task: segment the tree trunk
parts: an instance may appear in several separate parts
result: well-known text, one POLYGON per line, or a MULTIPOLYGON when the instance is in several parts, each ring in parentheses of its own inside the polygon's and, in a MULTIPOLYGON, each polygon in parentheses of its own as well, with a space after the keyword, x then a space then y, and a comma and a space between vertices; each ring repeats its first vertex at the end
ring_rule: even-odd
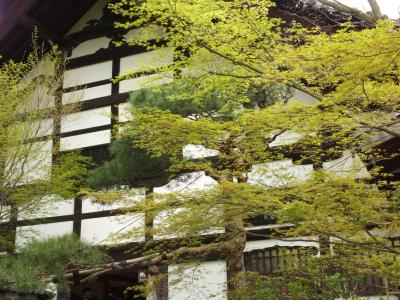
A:
POLYGON ((243 252, 245 247, 246 241, 246 235, 241 218, 235 218, 230 222, 226 228, 227 234, 232 236, 229 247, 227 253, 227 263, 228 285, 228 293, 231 295, 238 289, 245 286, 245 280, 241 277, 241 273, 245 271, 244 260, 244 256, 243 252))

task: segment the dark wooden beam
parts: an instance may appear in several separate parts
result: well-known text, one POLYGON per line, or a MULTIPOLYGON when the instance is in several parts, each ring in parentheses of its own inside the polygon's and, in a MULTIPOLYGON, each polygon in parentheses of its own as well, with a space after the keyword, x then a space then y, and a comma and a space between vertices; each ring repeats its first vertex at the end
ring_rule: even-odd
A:
POLYGON ((61 133, 61 137, 68 137, 73 136, 90 133, 106 130, 110 129, 112 128, 112 124, 106 124, 108 125, 103 125, 86 128, 72 131, 61 133))

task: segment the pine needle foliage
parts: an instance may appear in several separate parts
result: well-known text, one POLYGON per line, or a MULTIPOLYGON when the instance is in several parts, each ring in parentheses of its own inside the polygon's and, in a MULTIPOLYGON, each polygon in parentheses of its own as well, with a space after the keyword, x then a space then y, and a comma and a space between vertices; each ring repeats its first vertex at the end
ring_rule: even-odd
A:
POLYGON ((0 259, 0 286, 11 287, 18 292, 27 292, 42 291, 48 288, 48 284, 52 282, 56 283, 61 287, 67 284, 64 279, 63 275, 66 270, 76 267, 92 267, 102 265, 110 260, 106 254, 97 248, 90 245, 82 241, 77 237, 73 235, 64 235, 64 236, 48 238, 48 239, 35 240, 26 245, 13 255, 3 255, 0 259))
POLYGON ((144 151, 133 146, 130 140, 126 139, 121 139, 119 140, 113 141, 109 148, 111 159, 93 170, 89 171, 87 182, 88 186, 93 189, 96 190, 111 188, 118 186, 127 186, 134 187, 141 186, 146 179, 157 177, 166 177, 165 170, 168 167, 169 163, 168 159, 164 157, 158 158, 152 158, 144 151))

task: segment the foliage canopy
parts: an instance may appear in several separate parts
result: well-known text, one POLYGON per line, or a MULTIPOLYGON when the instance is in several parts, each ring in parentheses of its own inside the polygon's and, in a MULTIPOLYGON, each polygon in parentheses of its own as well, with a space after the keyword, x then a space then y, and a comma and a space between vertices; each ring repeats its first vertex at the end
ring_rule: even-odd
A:
MULTIPOLYGON (((317 28, 307 28, 296 22, 268 17, 274 6, 272 1, 259 0, 241 1, 211 1, 207 0, 175 1, 149 0, 138 3, 121 0, 108 6, 125 21, 115 24, 125 29, 157 24, 167 29, 162 46, 175 48, 174 64, 153 70, 157 72, 173 71, 175 81, 171 84, 144 90, 131 97, 133 118, 120 134, 122 139, 131 141, 131 147, 145 152, 151 159, 168 158, 168 175, 178 180, 185 173, 203 171, 219 184, 212 189, 159 195, 153 194, 135 207, 154 217, 165 211, 167 216, 162 226, 149 226, 146 230, 151 236, 177 234, 191 243, 192 254, 197 249, 225 254, 231 274, 240 274, 244 269, 242 254, 246 240, 244 227, 250 218, 260 215, 270 215, 283 225, 291 224, 272 231, 266 238, 273 237, 279 239, 309 237, 320 243, 320 257, 310 270, 299 267, 280 275, 289 278, 284 283, 286 290, 299 293, 296 299, 329 299, 340 296, 347 297, 351 291, 339 289, 337 283, 355 276, 372 273, 391 280, 390 287, 397 285, 399 252, 392 244, 392 239, 399 231, 397 183, 382 173, 379 162, 399 155, 379 150, 381 137, 400 138, 400 132, 396 128, 399 105, 399 33, 394 22, 377 18, 368 26, 357 27, 350 23, 340 24, 329 33, 317 28), (283 169, 274 169, 273 162, 291 159, 298 168, 313 164, 314 171, 297 177, 283 169), (188 158, 181 151, 188 145, 200 146, 214 151, 213 157, 188 158), (338 162, 342 156, 342 162, 352 157, 351 167, 341 172, 322 167, 328 162, 338 162), (202 234, 217 230, 226 232, 216 238, 215 243, 203 244, 202 234), (322 280, 325 289, 319 288, 316 296, 313 286, 322 280), (287 135, 296 137, 291 142, 277 143, 287 135), (276 176, 279 180, 273 184, 262 176, 276 176), (365 164, 370 174, 365 177, 365 164), (307 288, 315 294, 303 293, 307 288)), ((251 293, 255 291, 245 289, 244 280, 240 276, 230 282, 230 290, 251 293)), ((129 43, 146 45, 150 49, 160 48, 160 44, 150 40, 129 43)))
MULTIPOLYGON (((34 49, 25 62, 6 61, 0 67, 0 142, 0 219, 15 223, 18 213, 28 218, 34 216, 36 212, 44 210, 46 206, 51 210, 54 204, 61 200, 73 197, 83 183, 87 172, 88 160, 76 152, 60 155, 59 150, 59 141, 53 136, 62 116, 75 110, 77 105, 71 105, 59 108, 54 99, 59 98, 64 63, 59 52, 54 49, 45 54, 36 42, 36 37, 34 33, 34 49)), ((0 232, 0 249, 12 250, 15 230, 4 225, 0 232)))

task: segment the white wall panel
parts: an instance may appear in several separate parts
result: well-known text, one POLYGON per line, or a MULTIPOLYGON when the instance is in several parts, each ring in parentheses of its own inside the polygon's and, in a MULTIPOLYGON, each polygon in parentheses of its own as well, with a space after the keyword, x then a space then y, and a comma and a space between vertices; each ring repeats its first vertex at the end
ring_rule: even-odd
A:
POLYGON ((79 44, 79 45, 72 50, 72 55, 68 58, 75 58, 83 56, 92 54, 99 50, 103 48, 107 49, 111 40, 112 39, 105 37, 100 37, 98 38, 89 40, 79 44))
POLYGON ((168 290, 169 300, 190 300, 194 299, 199 300, 207 300, 211 299, 216 300, 227 300, 227 278, 226 261, 208 261, 191 265, 173 264, 168 266, 168 290))
POLYGON ((92 199, 88 198, 83 198, 82 201, 82 212, 85 213, 95 212, 100 211, 104 211, 116 209, 125 207, 126 206, 124 202, 122 201, 116 201, 105 203, 94 202, 92 199))
POLYGON ((196 159, 208 157, 216 156, 220 153, 218 150, 208 149, 201 145, 187 144, 189 145, 184 146, 182 151, 183 153, 183 157, 187 159, 196 159))
POLYGON ((82 101, 84 101, 94 99, 111 95, 111 83, 107 84, 75 91, 64 93, 62 97, 62 103, 64 104, 75 103, 82 101))
POLYGON ((21 227, 17 227, 16 242, 17 248, 22 246, 27 243, 33 239, 38 239, 59 236, 67 234, 71 234, 73 231, 73 224, 72 220, 67 222, 62 222, 45 224, 25 226, 21 227))
POLYGON ((54 123, 53 119, 44 119, 42 120, 33 122, 32 125, 32 130, 33 136, 31 137, 39 137, 51 135, 53 134, 53 129, 54 123))
POLYGON ((23 140, 29 140, 29 139, 52 135, 53 131, 53 126, 54 124, 53 119, 45 119, 29 122, 15 122, 9 127, 10 135, 14 135, 23 140))
POLYGON ((31 183, 36 180, 45 180, 50 178, 52 159, 52 140, 47 140, 49 141, 38 142, 27 144, 23 147, 19 147, 10 153, 7 162, 4 176, 10 185, 18 185, 31 183))
POLYGON ((74 86, 87 84, 89 83, 112 78, 112 61, 103 62, 82 67, 68 70, 64 72, 64 77, 63 88, 75 87, 74 86))
POLYGON ((103 107, 70 114, 62 117, 61 122, 61 133, 73 131, 88 128, 94 127, 111 124, 111 106, 106 106, 108 107, 103 107))
POLYGON ((184 213, 185 209, 183 208, 174 208, 176 209, 171 209, 160 212, 159 214, 154 217, 153 221, 153 225, 156 233, 153 235, 154 240, 171 239, 181 237, 185 235, 181 232, 179 232, 171 234, 166 232, 166 226, 169 222, 170 218, 174 219, 174 218, 177 214, 184 213))
POLYGON ((312 176, 313 170, 313 165, 296 165, 292 163, 292 160, 283 160, 268 163, 264 163, 253 165, 250 173, 248 173, 248 182, 252 184, 258 184, 263 185, 267 187, 272 187, 276 188, 295 184, 298 182, 304 182, 312 176))
POLYGON ((111 139, 111 130, 104 130, 95 132, 61 138, 60 147, 61 151, 65 151, 75 149, 88 147, 93 146, 106 144, 110 143, 111 139))
POLYGON ((99 217, 101 218, 86 219, 82 220, 81 229, 81 238, 93 244, 112 244, 143 241, 144 239, 144 214, 140 213, 132 214, 121 216, 99 217), (129 237, 121 235, 129 233, 130 231, 129 237))
POLYGON ((138 201, 143 200, 145 196, 144 191, 145 190, 132 190, 132 195, 128 195, 124 197, 122 195, 122 198, 124 198, 119 201, 117 200, 104 203, 97 202, 87 197, 83 198, 82 201, 82 212, 85 213, 110 210, 115 209, 123 208, 133 204, 138 201))
POLYGON ((119 82, 119 92, 122 93, 138 90, 139 90, 143 88, 147 88, 159 85, 170 83, 173 81, 173 72, 171 71, 167 71, 165 72, 161 72, 161 73, 144 76, 137 78, 125 80, 119 82))
POLYGON ((133 117, 131 111, 131 106, 129 102, 127 102, 119 104, 119 122, 127 122, 133 119, 133 117))
MULTIPOLYGON (((54 107, 55 102, 54 91, 57 87, 52 86, 40 85, 36 85, 36 87, 32 93, 30 99, 26 102, 22 100, 22 106, 18 108, 22 112, 26 110, 26 109, 31 110, 43 109, 45 108, 54 107)), ((42 76, 53 76, 55 73, 55 65, 52 60, 47 58, 42 58, 40 62, 27 73, 21 81, 22 84, 28 83, 32 83, 33 80, 38 78, 42 76)))
POLYGON ((323 169, 334 174, 338 176, 350 176, 354 178, 365 178, 371 176, 363 163, 357 154, 353 155, 349 152, 345 152, 341 158, 327 162, 323 162, 323 169))
POLYGON ((148 70, 160 67, 167 66, 173 63, 173 47, 166 47, 155 50, 133 55, 128 56, 121 58, 120 63, 120 74, 124 75, 128 74, 133 71, 139 71, 148 70))
MULTIPOLYGON (((184 228, 177 232, 172 233, 165 230, 168 223, 173 225, 173 221, 180 215, 184 214, 188 210, 184 208, 175 208, 160 212, 159 214, 154 217, 153 224, 156 234, 154 234, 154 240, 169 239, 176 238, 185 236, 184 228), (172 222, 169 221, 172 220, 172 222)), ((214 226, 214 227, 205 228, 197 233, 200 235, 205 235, 220 234, 225 232, 225 228, 221 227, 214 226)), ((214 208, 216 213, 218 208, 214 208)), ((214 212, 210 212, 211 215, 214 212)))
POLYGON ((30 202, 29 205, 21 207, 18 214, 18 220, 35 219, 42 218, 59 216, 68 215, 72 215, 74 212, 74 199, 61 200, 56 196, 49 196, 39 200, 30 202))
POLYGON ((199 171, 195 172, 183 174, 172 180, 167 184, 163 186, 154 188, 154 193, 163 194, 188 192, 198 190, 205 190, 213 188, 218 182, 206 175, 204 171, 199 171))
POLYGON ((292 99, 291 97, 289 100, 290 101, 296 100, 304 104, 312 104, 318 101, 319 100, 299 90, 295 89, 292 99))
POLYGON ((153 39, 162 38, 166 33, 165 29, 163 27, 155 25, 149 25, 149 26, 138 28, 132 29, 128 31, 129 32, 124 35, 124 37, 127 42, 144 41, 150 40, 153 39))
MULTIPOLYGON (((204 171, 197 171, 199 172, 194 172, 183 174, 172 180, 167 184, 163 186, 154 188, 154 193, 157 194, 180 193, 185 193, 194 192, 200 190, 208 190, 214 188, 218 184, 217 181, 206 175, 204 171)), ((173 218, 175 214, 183 212, 181 208, 176 208, 176 209, 164 211, 158 214, 154 219, 154 226, 159 233, 153 237, 156 239, 166 239, 175 238, 179 236, 179 234, 170 234, 162 230, 164 224, 168 223, 169 218, 173 218)), ((224 232, 224 228, 213 228, 200 233, 204 235, 220 233, 224 232)))
POLYGON ((289 132, 287 131, 277 136, 273 142, 269 143, 269 146, 272 147, 287 145, 293 144, 303 137, 303 134, 298 133, 294 132, 289 132))
POLYGON ((10 219, 10 214, 11 206, 5 205, 0 205, 0 223, 8 222, 10 219))
POLYGON ((47 87, 43 86, 39 86, 34 90, 30 96, 30 97, 27 102, 23 102, 21 107, 16 109, 18 109, 22 112, 26 111, 27 110, 35 110, 42 109, 51 108, 55 106, 55 101, 54 90, 51 90, 47 87))

